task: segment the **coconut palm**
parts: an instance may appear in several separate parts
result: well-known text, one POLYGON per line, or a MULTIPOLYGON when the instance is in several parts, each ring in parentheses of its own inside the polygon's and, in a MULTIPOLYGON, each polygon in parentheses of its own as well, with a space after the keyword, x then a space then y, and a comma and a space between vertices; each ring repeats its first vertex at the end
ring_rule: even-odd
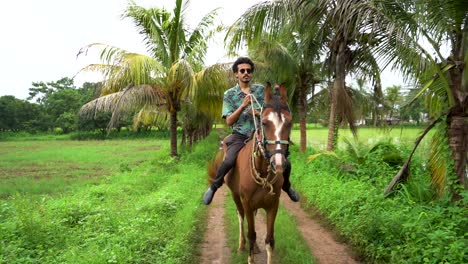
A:
MULTIPOLYGON (((445 126, 436 126, 432 123, 428 129, 434 127, 438 128, 434 136, 432 147, 433 152, 430 164, 433 174, 433 183, 441 193, 449 171, 444 169, 447 163, 441 156, 440 144, 447 144, 442 138, 447 137, 448 143, 451 150, 458 182, 467 186, 467 167, 468 133, 468 76, 465 65, 468 61, 468 7, 465 0, 449 0, 445 1, 433 0, 420 1, 386 0, 374 0, 372 1, 360 1, 355 6, 354 12, 349 12, 347 17, 353 17, 362 28, 379 38, 379 46, 373 46, 372 50, 379 60, 386 63, 392 62, 395 68, 401 70, 408 80, 414 80, 420 91, 418 95, 425 95, 430 114, 436 122, 445 121, 445 126), (448 56, 443 55, 444 48, 448 50, 448 56)), ((402 178, 407 172, 408 161, 396 178, 402 178)), ((388 191, 393 187, 389 186, 388 191)))
POLYGON ((304 21, 304 25, 311 24, 319 24, 322 29, 320 33, 317 37, 322 44, 327 47, 327 62, 326 66, 333 77, 333 85, 331 88, 331 94, 329 128, 327 150, 332 150, 336 144, 337 131, 336 122, 337 118, 346 120, 355 136, 357 131, 355 127, 353 105, 353 101, 350 94, 346 88, 346 77, 353 73, 357 79, 362 78, 369 80, 373 85, 376 101, 381 94, 380 74, 381 69, 375 57, 371 52, 371 48, 377 44, 378 40, 369 32, 362 29, 355 16, 347 15, 350 13, 355 14, 355 5, 361 2, 358 0, 320 0, 316 1, 305 1, 313 6, 309 14, 304 21))
POLYGON ((273 80, 277 82, 285 82, 290 89, 291 105, 293 109, 297 109, 298 118, 300 127, 300 151, 303 152, 306 150, 307 137, 306 132, 306 124, 307 104, 308 98, 312 99, 313 94, 315 93, 316 85, 321 82, 320 69, 317 50, 310 47, 303 47, 304 42, 299 33, 288 30, 286 30, 275 40, 270 40, 264 39, 257 45, 251 45, 249 49, 253 57, 260 65, 258 73, 262 79, 269 80, 273 80))
MULTIPOLYGON (((369 46, 373 42, 372 36, 356 29, 353 20, 342 20, 340 13, 349 10, 355 1, 338 1, 332 0, 310 1, 290 0, 288 1, 265 1, 252 7, 229 29, 230 42, 228 46, 232 49, 239 47, 244 41, 249 47, 262 46, 259 42, 265 38, 281 39, 281 33, 285 35, 287 41, 300 49, 288 49, 293 52, 296 65, 307 65, 310 71, 310 66, 321 52, 327 55, 327 62, 324 67, 333 78, 329 127, 329 139, 327 149, 333 149, 337 130, 335 123, 336 117, 346 120, 349 124, 354 134, 355 132, 352 98, 345 88, 345 77, 353 71, 357 76, 366 75, 376 83, 380 83, 378 63, 369 51, 369 46)), ((307 84, 298 80, 298 95, 302 90, 303 84, 307 84)), ((282 61, 282 67, 278 70, 289 69, 290 65, 282 61)), ((304 79, 314 80, 303 75, 298 71, 296 76, 305 77, 304 79)), ((305 71, 311 76, 316 76, 315 72, 305 71)), ((375 85, 376 89, 382 86, 375 85)))
MULTIPOLYGON (((231 51, 235 50, 245 42, 249 48, 249 53, 255 60, 258 66, 257 76, 263 80, 286 84, 292 88, 288 91, 292 100, 291 106, 298 111, 300 127, 300 151, 306 151, 306 128, 307 98, 314 93, 315 85, 321 81, 320 69, 317 65, 320 53, 320 45, 301 30, 299 22, 306 13, 304 9, 299 9, 300 1, 289 0, 287 1, 266 1, 255 5, 248 9, 229 29, 226 36, 226 40, 231 51)), ((315 30, 311 26, 309 30, 315 30)))
MULTIPOLYGON (((83 112, 93 113, 97 110, 106 108, 113 111, 111 125, 117 122, 121 113, 131 111, 149 111, 157 116, 168 112, 170 121, 171 145, 171 156, 177 156, 177 128, 178 124, 177 113, 181 110, 184 103, 206 100, 207 96, 223 96, 220 90, 225 88, 226 76, 224 68, 218 65, 208 69, 203 69, 203 60, 207 50, 207 42, 213 33, 212 26, 217 13, 216 9, 205 15, 193 30, 188 29, 185 20, 185 12, 189 1, 177 0, 172 13, 163 8, 145 8, 137 5, 131 0, 122 17, 131 19, 144 39, 149 55, 138 54, 104 44, 92 44, 85 47, 79 53, 87 53, 88 49, 96 48, 101 50, 101 59, 104 64, 92 64, 82 70, 101 71, 105 77, 102 96, 95 101, 91 102, 83 107, 83 112), (203 86, 198 84, 203 81, 203 86)), ((221 107, 214 101, 209 101, 209 109, 221 107)), ((149 116, 140 113, 138 116, 145 117, 149 116)))

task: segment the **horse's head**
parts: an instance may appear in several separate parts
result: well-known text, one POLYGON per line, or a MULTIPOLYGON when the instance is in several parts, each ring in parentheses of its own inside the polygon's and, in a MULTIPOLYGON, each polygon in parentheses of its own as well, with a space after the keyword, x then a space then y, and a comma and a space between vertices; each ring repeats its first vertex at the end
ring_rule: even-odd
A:
POLYGON ((268 159, 272 169, 277 174, 282 173, 288 161, 287 156, 289 152, 290 135, 292 124, 292 115, 287 100, 287 92, 284 84, 276 85, 274 91, 271 90, 271 84, 267 83, 265 94, 263 110, 261 115, 261 119, 263 132, 263 144, 265 151, 265 158, 268 159))

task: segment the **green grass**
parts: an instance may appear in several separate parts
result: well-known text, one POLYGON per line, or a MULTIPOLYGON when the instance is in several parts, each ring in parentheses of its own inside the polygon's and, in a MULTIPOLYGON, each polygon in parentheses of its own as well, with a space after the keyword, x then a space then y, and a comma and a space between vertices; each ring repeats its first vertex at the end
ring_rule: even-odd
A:
POLYGON ((101 177, 132 168, 154 156, 157 150, 167 146, 167 141, 147 140, 101 141, 83 141, 56 140, 52 141, 16 141, 0 142, 0 198, 17 193, 46 193, 50 194, 63 191, 77 185, 99 182, 101 177))
POLYGON ((383 162, 381 154, 377 152, 359 164, 348 158, 343 151, 337 150, 341 160, 328 156, 323 156, 311 163, 306 163, 307 156, 315 152, 311 149, 309 153, 301 155, 294 150, 291 159, 293 164, 292 179, 293 185, 297 186, 305 199, 305 204, 319 210, 348 242, 360 251, 369 263, 467 263, 468 259, 465 248, 468 242, 466 235, 467 220, 466 215, 466 202, 451 203, 448 196, 439 200, 433 199, 429 181, 429 176, 420 157, 416 157, 411 166, 411 175, 408 182, 391 198, 384 198, 383 191, 400 167, 393 167, 383 162), (343 164, 352 164, 344 168, 343 164))
MULTIPOLYGON (((201 194, 206 186, 205 166, 207 153, 212 153, 217 149, 216 138, 213 138, 185 153, 181 160, 169 159, 169 141, 95 141, 77 142, 73 141, 51 142, 2 142, 15 150, 15 154, 3 151, 2 167, 7 168, 19 162, 23 162, 23 168, 40 165, 40 170, 48 170, 55 167, 61 172, 73 174, 69 166, 59 166, 63 163, 72 162, 89 171, 95 166, 101 166, 106 174, 96 178, 93 184, 88 184, 88 179, 76 177, 73 182, 57 182, 53 189, 49 188, 50 181, 32 177, 22 184, 29 184, 39 180, 34 190, 18 186, 15 192, 5 193, 0 202, 0 263, 184 263, 197 262, 198 248, 193 246, 199 244, 202 237, 207 207, 201 204, 201 194), (34 146, 35 152, 27 151, 34 146)), ((9 182, 4 178, 0 178, 0 185, 9 182)))

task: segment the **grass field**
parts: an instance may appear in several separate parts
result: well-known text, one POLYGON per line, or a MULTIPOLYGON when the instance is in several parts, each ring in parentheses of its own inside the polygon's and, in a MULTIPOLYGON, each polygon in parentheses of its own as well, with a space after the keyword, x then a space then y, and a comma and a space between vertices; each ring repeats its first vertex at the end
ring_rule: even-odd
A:
POLYGON ((117 172, 127 170, 155 156, 155 152, 161 148, 161 144, 167 144, 153 140, 94 141, 46 140, 34 141, 26 141, 14 141, 0 142, 0 197, 4 197, 15 193, 50 194, 61 192, 74 186, 99 181, 101 177, 111 175, 117 172))
POLYGON ((207 152, 213 153, 217 148, 215 138, 205 144, 209 150, 197 147, 178 161, 169 157, 169 140, 147 140, 77 141, 64 140, 53 141, 16 141, 0 142, 1 195, 0 200, 0 263, 193 263, 197 257, 197 248, 192 247, 202 238, 197 233, 203 232, 204 214, 207 208, 202 206, 199 198, 206 185, 205 166, 207 152))
MULTIPOLYGON (((0 141, 0 263, 196 263, 199 247, 193 247, 201 241, 207 207, 201 204, 201 195, 206 187, 205 165, 217 148, 217 135, 213 134, 190 151, 182 151, 182 158, 178 160, 169 158, 169 140, 147 139, 91 141, 72 141, 63 136, 34 138, 22 137, 12 140, 0 141)), ((306 163, 297 153, 297 146, 293 146, 294 168, 296 187, 318 205, 332 219, 342 219, 336 223, 342 231, 357 230, 355 219, 357 215, 351 209, 362 210, 384 205, 390 208, 392 201, 381 198, 382 187, 390 180, 379 175, 385 171, 395 174, 395 167, 377 171, 373 160, 350 175, 340 172, 335 176, 326 173, 334 173, 335 161, 320 160, 320 166, 306 163), (340 199, 346 195, 350 207, 344 211, 340 199), (358 186, 367 186, 362 191, 358 186), (379 204, 372 204, 375 199, 379 204), (366 200, 370 203, 359 202, 366 200)), ((380 248, 380 228, 387 226, 388 219, 396 221, 390 224, 401 229, 400 224, 421 236, 442 234, 444 239, 452 239, 451 250, 458 250, 464 241, 458 240, 456 227, 463 219, 459 210, 440 206, 430 210, 429 202, 421 202, 409 193, 398 201, 400 206, 394 208, 392 219, 380 215, 386 208, 369 211, 372 219, 362 216, 358 227, 364 226, 362 233, 350 232, 358 237, 357 244, 375 234, 376 243, 363 242, 372 258, 389 259, 388 252, 380 248), (450 231, 429 233, 426 225, 412 224, 423 213, 427 225, 446 225, 450 231), (376 234, 365 228, 370 223, 377 230, 376 234), (456 224, 450 225, 452 211, 456 224), (399 222, 399 219, 409 219, 407 224, 399 222), (419 211, 409 214, 415 206, 419 211), (435 210, 442 210, 443 214, 437 215, 435 210)), ((288 249, 288 241, 298 241, 298 234, 289 215, 280 212, 277 222, 288 228, 277 231, 283 245, 278 244, 278 255, 280 259, 302 259, 304 264, 312 262, 306 247, 299 243, 293 248, 288 249)), ((372 144, 380 139, 412 143, 422 129, 407 128, 402 130, 360 129, 360 141, 372 144)), ((308 132, 308 147, 323 151, 326 142, 327 129, 311 127, 308 132)), ((440 250, 440 243, 426 249, 427 244, 410 241, 414 247, 409 252, 439 257, 430 250, 440 250)), ((348 130, 340 130, 340 145, 345 137, 352 139, 348 130)), ((291 137, 294 142, 299 144, 299 130, 294 130, 291 137)), ((236 219, 231 209, 228 215, 229 219, 236 219)), ((417 165, 416 170, 423 170, 422 166, 417 165)), ((234 264, 241 259, 234 257, 234 264)))

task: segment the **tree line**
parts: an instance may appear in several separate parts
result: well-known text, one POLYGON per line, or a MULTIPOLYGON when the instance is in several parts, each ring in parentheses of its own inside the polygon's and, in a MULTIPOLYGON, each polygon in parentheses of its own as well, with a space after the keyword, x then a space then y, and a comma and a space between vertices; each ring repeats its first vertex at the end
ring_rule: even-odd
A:
MULTIPOLYGON (((25 101, 10 95, 0 96, 0 131, 7 131, 16 132, 23 131, 32 133, 41 132, 52 132, 58 129, 62 133, 67 133, 75 131, 89 131, 98 130, 105 133, 112 115, 111 111, 103 112, 97 112, 93 118, 85 118, 79 115, 79 110, 84 105, 100 96, 102 84, 98 83, 84 82, 81 88, 75 86, 73 79, 66 77, 56 81, 46 82, 33 82, 29 92, 29 96, 25 101)), ((384 103, 377 122, 373 122, 371 113, 367 111, 368 107, 364 105, 371 95, 362 87, 355 87, 351 88, 360 102, 361 107, 355 109, 360 125, 382 126, 387 125, 418 125, 422 124, 427 113, 420 100, 409 107, 405 107, 414 97, 414 89, 404 93, 399 85, 385 88, 384 95, 384 103)), ((322 99, 319 94, 309 108, 307 123, 315 123, 327 126, 328 104, 329 96, 325 93, 322 99)), ((135 131, 157 129, 161 130, 169 128, 167 122, 160 122, 147 117, 141 120, 135 131)), ((121 121, 118 128, 125 127, 133 128, 133 119, 138 118, 138 113, 133 112, 128 114, 121 121)), ((179 126, 189 133, 196 128, 190 126, 188 119, 200 119, 200 117, 195 117, 188 114, 181 119, 179 126)), ((185 142, 190 145, 194 142, 185 142)))
POLYGON ((10 95, 0 97, 0 131, 11 131, 13 132, 24 131, 32 133, 43 132, 53 132, 58 129, 63 133, 68 133, 79 129, 86 130, 101 128, 105 129, 110 118, 110 112, 108 118, 99 124, 90 120, 79 119, 78 113, 82 105, 98 97, 100 93, 100 83, 94 83, 86 82, 80 87, 76 87, 72 78, 65 77, 59 80, 47 82, 33 82, 31 88, 29 88, 29 97, 25 100, 19 99, 10 95))

